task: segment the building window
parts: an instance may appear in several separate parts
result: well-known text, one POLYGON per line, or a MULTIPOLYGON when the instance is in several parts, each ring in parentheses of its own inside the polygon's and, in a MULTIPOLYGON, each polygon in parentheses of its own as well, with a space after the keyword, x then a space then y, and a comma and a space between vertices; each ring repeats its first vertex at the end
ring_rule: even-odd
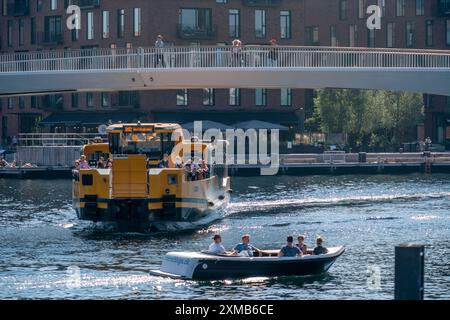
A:
POLYGON ((368 0, 358 0, 358 18, 361 19, 365 18, 366 13, 367 1, 368 0))
POLYGON ((387 24, 387 47, 390 48, 395 47, 395 23, 391 22, 390 22, 388 23, 387 24))
POLYGON ((110 26, 109 15, 109 11, 103 11, 102 14, 102 38, 105 39, 109 38, 110 32, 110 26))
POLYGON ((25 107, 25 98, 24 96, 20 96, 19 99, 19 109, 24 109, 25 107))
POLYGON ((87 12, 87 40, 93 40, 94 38, 94 16, 93 12, 87 12))
POLYGON ((79 39, 79 30, 77 29, 73 29, 71 32, 71 38, 73 42, 78 41, 79 39))
POLYGON ((180 9, 179 14, 179 18, 180 30, 183 34, 193 36, 191 35, 202 34, 208 35, 213 31, 212 22, 212 9, 200 8, 198 9, 180 9))
POLYGON ((49 16, 45 17, 45 33, 44 38, 45 36, 45 41, 50 43, 54 42, 58 42, 62 40, 62 39, 61 16, 49 16))
POLYGON ((405 0, 396 0, 396 16, 400 17, 401 16, 405 16, 405 0))
POLYGON ((117 12, 117 36, 118 38, 122 38, 124 37, 125 27, 125 20, 124 22, 125 16, 125 10, 123 9, 118 9, 117 12))
POLYGON ((379 7, 381 8, 381 16, 383 17, 385 16, 386 4, 385 0, 378 0, 377 2, 379 7))
POLYGON ((203 105, 206 106, 213 106, 215 103, 215 93, 214 89, 210 88, 204 88, 203 91, 203 105))
POLYGON ((266 36, 266 11, 261 9, 257 9, 256 11, 255 9, 255 37, 258 38, 265 38, 266 36))
POLYGON ((139 108, 140 104, 139 103, 139 96, 138 92, 134 91, 120 91, 119 94, 119 106, 124 107, 128 107, 139 108))
POLYGON ((423 16, 425 14, 424 1, 426 0, 418 0, 414 1, 416 2, 416 15, 419 16, 423 16))
POLYGON ((337 35, 337 26, 335 25, 331 25, 330 28, 330 45, 334 47, 338 46, 337 35))
POLYGON ((347 0, 340 0, 339 3, 339 19, 342 20, 347 20, 347 0))
POLYGON ((434 21, 432 20, 427 20, 426 23, 426 46, 433 46, 434 44, 434 21))
POLYGON ((109 102, 109 93, 107 92, 102 92, 101 95, 101 106, 104 107, 109 107, 110 103, 109 102))
POLYGON ((188 89, 178 89, 176 93, 176 105, 179 106, 187 106, 188 104, 188 89))
POLYGON ((7 43, 8 47, 12 47, 13 45, 13 20, 8 20, 7 23, 7 43))
POLYGON ((24 44, 24 21, 23 19, 19 19, 19 46, 23 46, 24 44))
POLYGON ((354 47, 357 46, 358 40, 357 25, 349 25, 349 45, 350 47, 354 47))
POLYGON ((43 5, 42 0, 37 0, 36 9, 37 12, 41 12, 43 7, 43 5))
POLYGON ((370 47, 375 47, 375 29, 368 29, 367 36, 367 46, 370 47))
POLYGON ((309 27, 305 27, 305 45, 310 45, 308 46, 314 45, 318 45, 319 43, 319 27, 317 26, 307 26, 309 27))
POLYGON ((280 14, 280 37, 283 39, 290 39, 291 37, 291 15, 290 11, 281 11, 280 14))
POLYGON ((141 8, 134 8, 133 15, 133 33, 135 37, 141 36, 141 8))
POLYGON ((30 21, 30 44, 32 45, 36 44, 37 40, 36 23, 36 18, 34 17, 32 17, 30 21))
POLYGON ((264 88, 260 88, 255 90, 255 105, 258 106, 266 106, 267 102, 267 90, 264 88))
POLYGON ((414 22, 410 21, 409 20, 406 24, 406 46, 409 47, 413 47, 414 45, 414 22))
POLYGON ((281 89, 281 106, 292 106, 292 89, 290 88, 283 88, 285 89, 281 89))
POLYGON ((92 92, 88 92, 87 94, 86 92, 86 105, 89 109, 90 108, 94 107, 94 97, 92 92))
POLYGON ((229 91, 229 105, 232 106, 240 106, 241 102, 241 89, 237 88, 230 88, 229 91))
POLYGON ((240 10, 236 9, 230 9, 229 12, 229 36, 235 38, 236 38, 240 37, 240 10))
POLYGON ((227 0, 216 0, 216 3, 225 4, 227 3, 227 0))
POLYGON ((57 10, 57 0, 50 0, 50 9, 53 10, 57 10))
POLYGON ((9 109, 13 109, 13 99, 14 98, 10 97, 8 98, 7 99, 7 108, 9 109))
POLYGON ((450 19, 447 19, 446 22, 446 45, 450 46, 450 19))
POLYGON ((35 109, 38 108, 38 97, 36 96, 31 96, 31 100, 30 105, 31 109, 35 109))
POLYGON ((79 95, 76 93, 72 93, 71 98, 71 107, 74 108, 78 108, 79 104, 79 95))

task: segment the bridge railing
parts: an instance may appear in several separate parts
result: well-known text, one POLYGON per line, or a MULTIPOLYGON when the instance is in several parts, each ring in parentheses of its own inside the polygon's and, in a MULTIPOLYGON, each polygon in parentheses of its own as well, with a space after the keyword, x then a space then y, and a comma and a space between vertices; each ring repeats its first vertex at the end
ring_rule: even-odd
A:
POLYGON ((450 51, 428 50, 415 50, 323 47, 295 47, 245 46, 240 48, 217 46, 215 47, 170 47, 161 49, 155 48, 61 50, 6 54, 0 55, 0 72, 26 72, 131 69, 194 68, 431 68, 450 69, 450 51))

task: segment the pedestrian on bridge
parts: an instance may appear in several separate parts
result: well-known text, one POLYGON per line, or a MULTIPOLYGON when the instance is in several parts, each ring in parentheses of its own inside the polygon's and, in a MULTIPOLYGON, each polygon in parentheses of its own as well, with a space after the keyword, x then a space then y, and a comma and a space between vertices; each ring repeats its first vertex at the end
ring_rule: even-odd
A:
POLYGON ((155 42, 155 53, 156 51, 154 67, 157 68, 159 64, 160 65, 164 68, 165 68, 164 54, 163 51, 164 46, 163 37, 162 35, 158 35, 157 38, 157 40, 155 42))

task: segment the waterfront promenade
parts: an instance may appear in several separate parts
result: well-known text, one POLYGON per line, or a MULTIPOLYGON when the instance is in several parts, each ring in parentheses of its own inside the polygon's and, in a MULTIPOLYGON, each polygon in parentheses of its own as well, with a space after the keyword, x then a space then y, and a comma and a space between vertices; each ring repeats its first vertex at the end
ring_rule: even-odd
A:
MULTIPOLYGON (((278 175, 311 175, 356 174, 395 174, 418 173, 450 173, 450 152, 442 152, 419 153, 333 153, 311 154, 281 154, 278 175)), ((31 168, 21 166, 19 161, 18 166, 14 168, 8 167, 4 168, 0 168, 0 178, 15 178, 30 179, 34 178, 38 179, 45 178, 71 178, 71 173, 72 167, 69 165, 38 165, 31 168)), ((235 164, 229 166, 229 173, 233 176, 256 176, 260 175, 261 164, 235 164)))

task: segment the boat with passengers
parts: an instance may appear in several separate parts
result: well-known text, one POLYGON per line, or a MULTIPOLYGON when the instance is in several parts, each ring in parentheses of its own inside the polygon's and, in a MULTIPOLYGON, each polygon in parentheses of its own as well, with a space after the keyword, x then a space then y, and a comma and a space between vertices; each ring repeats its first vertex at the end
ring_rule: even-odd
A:
POLYGON ((151 275, 167 277, 178 279, 195 280, 215 280, 238 279, 254 277, 300 276, 310 276, 319 275, 328 271, 339 256, 343 254, 345 250, 343 246, 337 247, 329 247, 327 253, 318 255, 310 254, 301 256, 289 257, 278 257, 279 250, 260 250, 261 254, 257 256, 238 256, 227 254, 214 254, 207 252, 171 252, 167 253, 163 260, 160 270, 150 270, 151 275))
POLYGON ((216 166, 209 161, 214 147, 213 143, 184 138, 183 131, 178 124, 168 123, 137 123, 123 124, 119 123, 107 126, 108 143, 98 141, 84 146, 82 152, 90 166, 74 170, 73 189, 73 206, 79 219, 97 222, 112 222, 119 231, 129 232, 178 231, 193 229, 206 225, 222 217, 229 200, 230 184, 226 166, 216 166), (194 155, 199 155, 198 162, 208 163, 207 172, 202 172, 201 178, 192 177, 183 165, 175 160, 187 159, 186 163, 193 167, 194 155), (98 165, 105 159, 110 164, 106 167, 98 165), (161 166, 162 161, 166 162, 161 166))

